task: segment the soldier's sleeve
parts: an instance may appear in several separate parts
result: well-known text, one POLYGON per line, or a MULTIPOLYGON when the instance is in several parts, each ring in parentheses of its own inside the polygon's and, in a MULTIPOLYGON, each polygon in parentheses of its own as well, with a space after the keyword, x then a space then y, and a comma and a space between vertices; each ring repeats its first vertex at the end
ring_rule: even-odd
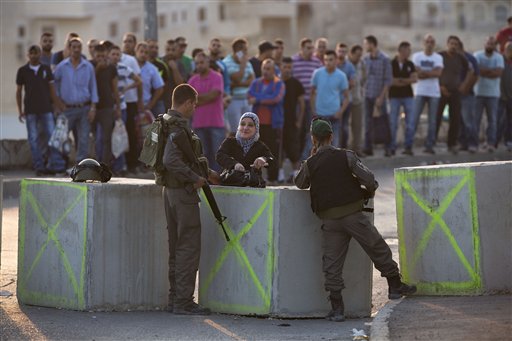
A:
POLYGON ((355 153, 351 151, 347 151, 347 158, 349 166, 354 176, 358 179, 359 183, 365 187, 370 193, 374 193, 378 187, 378 183, 375 179, 374 175, 359 159, 355 154, 355 153))
POLYGON ((177 133, 173 132, 169 135, 164 151, 163 160, 163 164, 167 170, 179 180, 185 183, 194 183, 199 180, 200 176, 197 174, 183 161, 184 159, 183 153, 173 141, 173 137, 177 133))
POLYGON ((303 161, 301 165, 300 169, 296 176, 294 178, 294 182, 296 186, 300 189, 306 189, 310 187, 309 171, 307 166, 307 162, 303 161))

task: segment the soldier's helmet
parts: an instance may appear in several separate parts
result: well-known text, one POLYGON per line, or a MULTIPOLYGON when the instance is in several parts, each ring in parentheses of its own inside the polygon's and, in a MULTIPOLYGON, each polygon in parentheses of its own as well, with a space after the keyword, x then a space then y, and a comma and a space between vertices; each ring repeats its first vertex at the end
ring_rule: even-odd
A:
POLYGON ((98 181, 103 182, 108 182, 111 178, 112 174, 109 168, 104 163, 99 164, 96 160, 89 158, 83 160, 75 166, 74 166, 70 175, 74 182, 98 181))

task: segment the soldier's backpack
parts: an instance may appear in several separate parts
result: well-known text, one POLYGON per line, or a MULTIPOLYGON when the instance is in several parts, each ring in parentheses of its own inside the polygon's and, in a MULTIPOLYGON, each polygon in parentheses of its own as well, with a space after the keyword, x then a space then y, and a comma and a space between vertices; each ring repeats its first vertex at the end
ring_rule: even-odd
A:
POLYGON ((162 160, 168 136, 168 122, 171 116, 166 113, 160 115, 153 121, 148 129, 147 129, 139 159, 143 163, 155 173, 156 184, 163 185, 163 175, 165 168, 162 160))

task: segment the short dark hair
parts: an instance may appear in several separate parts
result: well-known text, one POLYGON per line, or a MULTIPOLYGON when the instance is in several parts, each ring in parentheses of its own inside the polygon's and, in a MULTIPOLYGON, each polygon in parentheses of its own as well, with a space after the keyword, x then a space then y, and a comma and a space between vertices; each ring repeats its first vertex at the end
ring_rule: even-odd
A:
POLYGON ((68 42, 68 47, 71 47, 71 44, 74 42, 79 42, 82 46, 83 44, 83 43, 81 39, 82 38, 76 37, 72 37, 68 42))
POLYGON ((234 40, 231 45, 234 52, 238 51, 242 49, 244 44, 247 45, 248 45, 248 41, 244 38, 238 38, 234 40))
POLYGON ((148 48, 148 44, 144 41, 140 41, 142 42, 137 43, 135 47, 135 51, 137 51, 141 48, 140 47, 144 46, 144 47, 148 48))
POLYGON ((94 47, 94 52, 106 52, 107 50, 106 46, 102 44, 99 44, 94 47))
POLYGON ((128 37, 134 38, 133 39, 135 44, 137 43, 137 39, 135 34, 130 32, 127 33, 123 36, 128 37))
POLYGON ((375 46, 378 46, 378 41, 376 37, 372 35, 369 35, 364 38, 368 43, 370 43, 375 46))
POLYGON ((285 57, 282 59, 282 63, 291 64, 293 64, 293 59, 290 57, 285 57))
POLYGON ((507 21, 509 24, 512 23, 512 16, 508 17, 507 21))
POLYGON ((398 47, 398 50, 400 50, 404 48, 408 48, 412 45, 407 41, 404 41, 400 42, 400 43, 398 47))
POLYGON ((34 52, 41 52, 41 48, 37 45, 31 45, 28 49, 28 51, 29 53, 34 52))
POLYGON ((173 90, 172 97, 172 103, 177 106, 183 105, 186 101, 190 100, 194 100, 198 95, 197 91, 190 85, 185 83, 179 85, 173 90))
POLYGON ((192 51, 192 58, 194 58, 198 55, 201 54, 205 57, 207 57, 207 55, 205 54, 203 49, 201 48, 194 48, 192 51))
POLYGON ((103 40, 101 41, 100 41, 99 45, 103 46, 107 51, 110 51, 114 45, 114 43, 108 40, 103 40))
POLYGON ((338 43, 337 46, 337 48, 342 48, 349 47, 344 43, 338 43))
POLYGON ((41 39, 44 37, 53 37, 53 34, 49 32, 43 32, 40 38, 41 39))
POLYGON ((175 44, 176 43, 174 39, 170 39, 166 41, 166 44, 171 45, 175 44))
POLYGON ((446 41, 447 43, 451 40, 453 40, 451 39, 458 41, 456 42, 460 42, 460 38, 459 37, 454 35, 450 35, 450 37, 449 35, 446 41))
POLYGON ((177 42, 180 41, 184 40, 182 41, 186 41, 186 38, 181 36, 179 36, 175 38, 176 43, 177 42))
POLYGON ((311 43, 312 43, 312 40, 309 38, 302 38, 300 41, 300 47, 303 48, 306 44, 311 43))
POLYGON ((113 46, 109 49, 111 50, 115 50, 113 49, 117 50, 121 50, 121 48, 117 45, 112 45, 113 46))
POLYGON ((280 38, 276 38, 274 41, 274 44, 280 45, 284 45, 284 41, 280 38))
POLYGON ((334 50, 330 49, 329 49, 325 51, 324 56, 331 55, 333 55, 336 59, 337 55, 336 52, 334 50))
POLYGON ((358 51, 362 51, 362 47, 361 46, 356 44, 357 45, 353 45, 351 48, 350 53, 353 54, 357 52, 358 51))

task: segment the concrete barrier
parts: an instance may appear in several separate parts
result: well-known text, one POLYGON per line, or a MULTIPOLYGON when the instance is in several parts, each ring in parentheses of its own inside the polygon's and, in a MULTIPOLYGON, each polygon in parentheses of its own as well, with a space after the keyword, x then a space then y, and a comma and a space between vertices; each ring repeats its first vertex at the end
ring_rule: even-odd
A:
MULTIPOLYGON (((311 212, 309 192, 287 188, 271 188, 263 189, 228 187, 212 187, 222 213, 227 216, 226 225, 231 241, 227 243, 208 206, 201 205, 202 235, 202 250, 199 276, 200 280, 199 299, 201 304, 206 306, 217 312, 248 315, 268 315, 282 317, 322 317, 331 309, 323 284, 320 220, 311 212)), ((357 242, 352 239, 344 268, 344 277, 347 287, 343 292, 346 308, 346 315, 354 317, 370 316, 371 310, 372 286, 372 263, 357 242)))
POLYGON ((455 295, 512 292, 512 161, 506 161, 395 169, 397 215, 401 271, 406 282, 418 283, 418 294, 439 295, 455 295))
POLYGON ((164 308, 167 304, 168 284, 168 250, 165 218, 161 195, 161 188, 149 180, 123 179, 114 179, 107 183, 71 183, 69 179, 23 179, 21 185, 19 223, 18 300, 25 304, 81 310, 116 310, 164 308))
POLYGON ((16 140, 2 139, 0 142, 0 169, 19 168, 30 168, 32 162, 29 144, 27 140, 16 140))

